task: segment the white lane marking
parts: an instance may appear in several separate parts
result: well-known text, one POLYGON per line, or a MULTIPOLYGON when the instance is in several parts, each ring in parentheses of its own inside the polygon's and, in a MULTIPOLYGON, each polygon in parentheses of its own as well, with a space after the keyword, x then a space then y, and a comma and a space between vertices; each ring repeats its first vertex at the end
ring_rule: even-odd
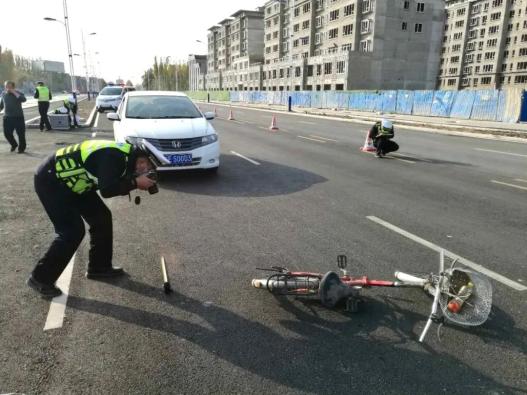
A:
MULTIPOLYGON (((391 154, 391 155, 387 157, 391 158, 404 162, 414 164, 417 162, 407 159, 403 159, 406 158, 412 158, 410 157, 397 155, 395 154, 391 154)), ((412 159, 414 159, 413 157, 412 159)))
POLYGON ((456 259, 463 265, 481 273, 482 273, 491 278, 518 291, 526 291, 527 287, 503 276, 480 265, 462 257, 437 245, 432 243, 406 231, 400 228, 374 216, 369 216, 366 218, 393 231, 403 236, 437 252, 444 251, 444 254, 452 259, 456 259))
POLYGON ((318 139, 311 138, 303 136, 299 136, 301 135, 297 136, 299 138, 308 140, 317 142, 322 143, 326 143, 326 141, 318 139))
MULTIPOLYGON (((86 125, 91 125, 92 122, 96 111, 97 109, 95 105, 93 109, 94 110, 92 110, 88 119, 86 122, 86 125)), ((97 114, 99 113, 97 110, 97 114)))
POLYGON ((74 264, 75 256, 74 255, 56 283, 57 287, 62 290, 63 294, 52 299, 49 310, 46 322, 44 327, 44 331, 61 328, 63 324, 70 285, 74 264))
POLYGON ((260 163, 249 158, 245 156, 234 151, 230 151, 232 154, 237 156, 248 161, 253 164, 259 166, 260 164, 260 163))
POLYGON ((491 180, 491 183, 502 185, 519 189, 523 190, 527 190, 527 187, 522 186, 508 183, 502 182, 495 180, 491 180))
POLYGON ((525 183, 527 183, 527 180, 521 179, 515 179, 515 181, 525 183))
POLYGON ((320 136, 314 135, 310 135, 311 137, 324 140, 335 142, 338 142, 338 140, 336 140, 320 136))
POLYGON ((257 127, 264 130, 269 130, 267 127, 259 126, 257 127))
POLYGON ((306 124, 311 125, 316 125, 316 124, 315 122, 303 121, 298 121, 298 123, 306 124))
POLYGON ((42 118, 39 116, 34 118, 33 118, 26 121, 25 122, 26 125, 28 125, 32 122, 36 120, 42 118))
POLYGON ((100 113, 101 112, 97 112, 96 119, 95 117, 95 122, 93 128, 97 128, 98 126, 99 119, 100 113))
POLYGON ((407 163, 414 164, 417 162, 413 161, 408 160, 395 157, 393 157, 394 159, 407 163))
POLYGON ((523 154, 512 153, 508 152, 493 150, 478 148, 474 148, 474 150, 479 151, 486 152, 497 153, 505 155, 521 157, 527 157, 527 155, 523 154))

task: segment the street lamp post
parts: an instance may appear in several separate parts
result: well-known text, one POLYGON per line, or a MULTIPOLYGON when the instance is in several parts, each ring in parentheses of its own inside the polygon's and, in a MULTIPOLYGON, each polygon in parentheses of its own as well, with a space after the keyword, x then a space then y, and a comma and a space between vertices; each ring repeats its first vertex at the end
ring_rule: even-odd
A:
MULTIPOLYGON (((94 69, 92 66, 92 78, 93 76, 96 80, 97 78, 97 77, 94 69)), ((88 37, 92 37, 96 35, 98 33, 94 32, 92 32, 88 34, 88 37)), ((90 94, 89 92, 90 88, 88 85, 88 95, 90 94)), ((99 52, 95 52, 95 55, 99 54, 97 53, 99 52)), ((92 88, 95 88, 95 85, 94 87, 92 83, 92 88)), ((88 51, 88 55, 90 52, 91 51, 88 51)), ((92 59, 93 61, 93 58, 92 59)), ((88 71, 87 72, 88 74, 88 71)))
POLYGON ((54 18, 46 17, 45 16, 44 20, 58 22, 64 25, 66 33, 67 46, 69 62, 72 91, 76 91, 77 88, 74 74, 73 57, 71 46, 71 42, 69 24, 69 20, 67 8, 67 0, 63 0, 64 17, 64 21, 58 20, 54 18))
MULTIPOLYGON (((163 84, 165 89, 168 90, 169 90, 169 85, 167 76, 164 72, 163 74, 163 84)), ((169 60, 171 57, 172 56, 167 56, 165 59, 165 67, 167 68, 167 72, 169 69, 169 60)))

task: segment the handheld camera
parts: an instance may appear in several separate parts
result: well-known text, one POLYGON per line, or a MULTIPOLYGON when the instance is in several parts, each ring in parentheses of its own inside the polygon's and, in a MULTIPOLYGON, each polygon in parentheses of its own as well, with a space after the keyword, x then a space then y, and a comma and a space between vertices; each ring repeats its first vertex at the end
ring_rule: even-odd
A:
MULTIPOLYGON (((152 180, 157 182, 158 178, 158 175, 156 171, 155 170, 151 170, 146 173, 146 176, 152 180)), ((155 194, 159 192, 159 189, 157 184, 154 185, 148 189, 149 194, 151 195, 155 194)))

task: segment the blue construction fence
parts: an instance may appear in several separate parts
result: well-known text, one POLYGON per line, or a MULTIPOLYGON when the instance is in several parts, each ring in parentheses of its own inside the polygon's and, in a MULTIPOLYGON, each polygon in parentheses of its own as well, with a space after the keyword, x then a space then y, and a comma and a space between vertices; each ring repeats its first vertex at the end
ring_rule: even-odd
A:
POLYGON ((290 95, 294 107, 349 110, 356 111, 389 113, 422 116, 448 117, 453 118, 514 123, 519 121, 522 113, 522 98, 524 94, 523 90, 514 88, 505 90, 474 90, 452 91, 431 90, 419 91, 402 90, 384 91, 351 91, 347 92, 325 91, 230 91, 230 102, 236 102, 287 106, 290 95))

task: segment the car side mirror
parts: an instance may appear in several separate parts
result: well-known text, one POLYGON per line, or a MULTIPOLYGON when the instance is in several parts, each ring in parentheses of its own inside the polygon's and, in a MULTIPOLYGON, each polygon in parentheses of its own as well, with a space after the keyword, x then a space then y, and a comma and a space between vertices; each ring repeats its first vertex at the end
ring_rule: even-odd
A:
POLYGON ((204 115, 207 120, 212 120, 216 117, 215 116, 214 112, 205 112, 204 115))
POLYGON ((114 121, 120 121, 120 118, 118 114, 116 113, 108 113, 107 115, 107 119, 113 122, 114 121))

